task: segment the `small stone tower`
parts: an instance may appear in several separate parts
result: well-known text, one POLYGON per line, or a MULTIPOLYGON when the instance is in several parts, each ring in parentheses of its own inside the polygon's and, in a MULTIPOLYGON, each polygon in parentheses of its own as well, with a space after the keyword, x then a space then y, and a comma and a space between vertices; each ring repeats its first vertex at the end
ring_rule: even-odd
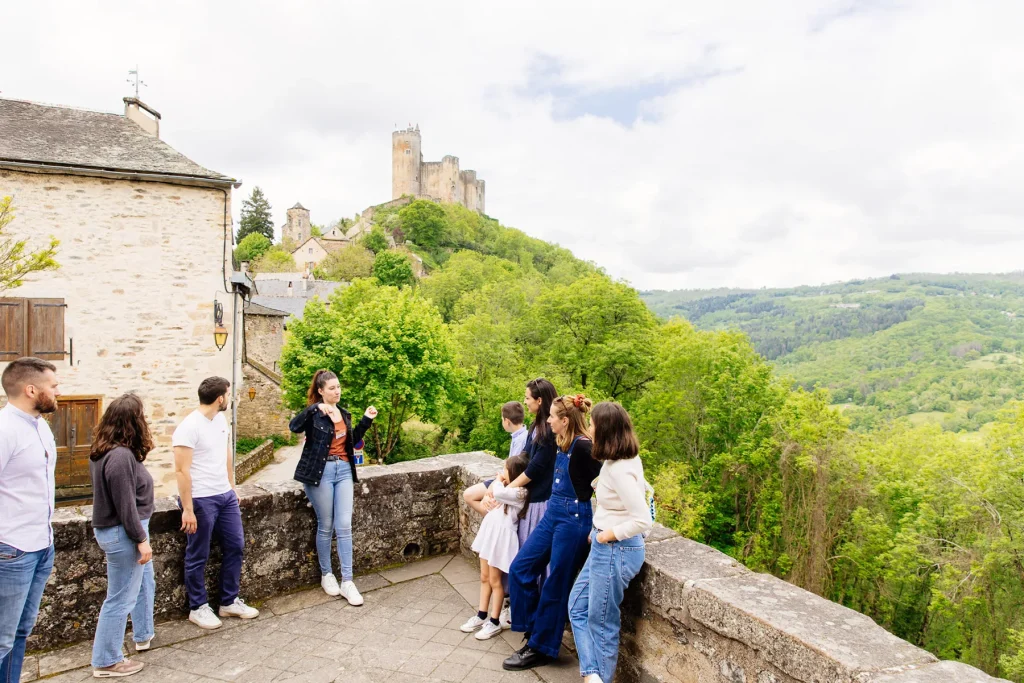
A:
POLYGON ((394 131, 392 137, 393 185, 392 198, 399 198, 404 195, 420 196, 421 192, 421 179, 420 175, 422 159, 420 131, 418 125, 404 130, 394 131))
POLYGON ((311 237, 311 230, 310 211, 297 202, 294 206, 287 210, 287 219, 282 231, 283 237, 293 240, 297 245, 301 244, 311 237))

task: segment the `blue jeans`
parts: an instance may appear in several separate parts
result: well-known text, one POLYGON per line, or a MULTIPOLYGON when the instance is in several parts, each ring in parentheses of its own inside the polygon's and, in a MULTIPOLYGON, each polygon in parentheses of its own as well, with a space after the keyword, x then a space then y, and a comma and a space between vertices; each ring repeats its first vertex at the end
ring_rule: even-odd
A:
POLYGON ((25 552, 0 542, 0 683, 16 683, 20 680, 27 639, 35 624, 43 592, 53 567, 54 549, 52 545, 40 551, 25 552))
POLYGON ((331 551, 332 537, 337 536, 337 548, 340 562, 342 581, 351 581, 353 577, 353 546, 352 539, 353 483, 350 463, 343 460, 327 461, 319 485, 304 484, 304 490, 314 509, 317 517, 316 546, 321 575, 332 574, 332 560, 331 551))
POLYGON ((230 490, 223 494, 212 496, 193 498, 193 508, 197 521, 197 529, 195 533, 186 536, 185 564, 184 571, 185 585, 191 611, 197 609, 208 602, 205 578, 205 571, 212 539, 216 536, 222 552, 219 605, 230 605, 238 597, 245 541, 238 498, 234 491, 230 490))
POLYGON ((642 534, 618 542, 600 543, 596 541, 598 531, 593 529, 590 554, 572 590, 569 605, 569 616, 577 649, 581 676, 596 674, 607 683, 613 681, 618 657, 621 622, 620 606, 626 589, 643 565, 645 557, 645 544, 642 534))
POLYGON ((586 556, 588 534, 592 524, 592 510, 590 501, 581 502, 560 496, 551 496, 544 517, 515 557, 509 572, 509 583, 512 612, 512 630, 530 633, 529 647, 550 657, 558 657, 567 615, 567 606, 576 573, 586 556), (547 567, 550 573, 540 590, 538 580, 547 567))
MULTIPOLYGON (((95 634, 92 655, 92 666, 98 668, 111 666, 123 660, 122 648, 128 615, 132 615, 133 639, 136 644, 151 639, 154 634, 153 616, 155 583, 152 561, 142 565, 138 564, 139 555, 136 542, 129 538, 123 526, 93 529, 97 542, 106 555, 107 569, 107 596, 101 608, 95 634)), ((148 536, 148 519, 141 522, 148 536)))

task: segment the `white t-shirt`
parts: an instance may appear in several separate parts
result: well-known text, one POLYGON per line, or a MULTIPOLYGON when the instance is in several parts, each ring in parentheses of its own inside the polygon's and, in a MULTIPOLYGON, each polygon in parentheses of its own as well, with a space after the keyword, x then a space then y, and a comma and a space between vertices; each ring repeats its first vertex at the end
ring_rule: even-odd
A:
POLYGON ((195 410, 184 419, 174 432, 171 445, 193 448, 193 456, 190 471, 192 483, 192 498, 213 496, 225 493, 231 489, 227 473, 228 426, 222 412, 217 414, 212 420, 207 419, 199 410, 195 410))

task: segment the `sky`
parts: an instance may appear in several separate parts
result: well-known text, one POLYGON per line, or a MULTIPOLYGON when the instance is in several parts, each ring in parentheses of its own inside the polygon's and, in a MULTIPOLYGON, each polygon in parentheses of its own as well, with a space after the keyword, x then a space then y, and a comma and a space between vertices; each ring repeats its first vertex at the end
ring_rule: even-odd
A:
POLYGON ((640 289, 795 286, 906 272, 1001 272, 1024 269, 1024 4, 1016 0, 840 0, 769 2, 575 2, 233 2, 55 2, 36 0, 6 5, 0 63, 0 96, 117 112, 132 91, 127 72, 138 65, 144 83, 139 97, 162 113, 161 138, 196 162, 244 182, 234 197, 235 216, 252 187, 260 186, 271 200, 278 229, 296 201, 310 209, 313 223, 325 224, 391 198, 391 131, 418 123, 427 162, 452 153, 487 182, 486 213, 527 234, 560 244, 640 289))

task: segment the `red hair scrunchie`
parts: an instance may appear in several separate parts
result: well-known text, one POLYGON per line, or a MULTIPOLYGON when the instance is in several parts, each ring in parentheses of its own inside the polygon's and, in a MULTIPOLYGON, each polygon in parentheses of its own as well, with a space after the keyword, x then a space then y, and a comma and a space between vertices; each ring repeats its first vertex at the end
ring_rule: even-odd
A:
POLYGON ((573 399, 573 406, 579 409, 583 401, 586 397, 582 394, 577 394, 573 399))

